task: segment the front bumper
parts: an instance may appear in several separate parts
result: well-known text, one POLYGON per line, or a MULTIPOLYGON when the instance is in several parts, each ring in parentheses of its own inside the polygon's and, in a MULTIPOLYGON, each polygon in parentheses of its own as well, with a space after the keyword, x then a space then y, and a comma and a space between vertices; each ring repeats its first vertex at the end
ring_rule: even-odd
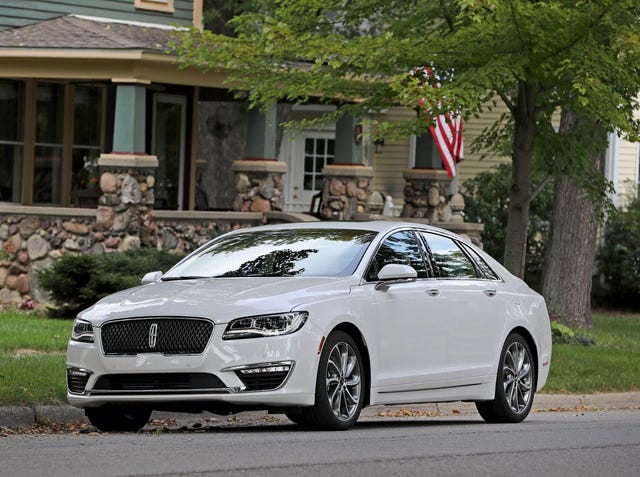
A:
POLYGON ((319 357, 317 352, 322 335, 309 321, 301 330, 286 336, 229 340, 222 340, 223 326, 216 326, 204 352, 198 355, 168 355, 153 353, 123 356, 104 355, 101 348, 100 329, 95 327, 95 343, 70 341, 67 349, 68 397, 69 404, 82 408, 121 403, 136 403, 160 408, 170 402, 174 408, 183 402, 186 406, 197 403, 246 406, 257 407, 287 407, 310 406, 314 404, 316 375, 319 357))

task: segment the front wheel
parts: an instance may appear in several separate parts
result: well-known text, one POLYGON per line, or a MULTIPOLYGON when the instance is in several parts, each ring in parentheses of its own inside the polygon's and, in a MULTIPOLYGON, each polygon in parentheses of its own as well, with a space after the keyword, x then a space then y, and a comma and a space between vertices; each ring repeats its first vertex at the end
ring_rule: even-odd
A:
POLYGON ((357 420, 363 405, 365 384, 364 373, 364 366, 358 346, 350 335, 337 330, 329 335, 324 345, 320 359, 316 383, 315 406, 303 410, 303 422, 314 427, 335 430, 345 430, 351 428, 357 420))
POLYGON ((144 407, 124 406, 107 406, 85 409, 85 414, 93 426, 103 432, 135 432, 141 429, 148 421, 151 415, 152 410, 144 407))
POLYGON ((524 420, 528 415, 532 406, 535 390, 535 367, 529 347, 525 339, 517 333, 512 333, 506 340, 501 353, 500 364, 496 380, 495 398, 491 401, 476 402, 476 406, 479 413, 486 422, 516 423, 524 420))

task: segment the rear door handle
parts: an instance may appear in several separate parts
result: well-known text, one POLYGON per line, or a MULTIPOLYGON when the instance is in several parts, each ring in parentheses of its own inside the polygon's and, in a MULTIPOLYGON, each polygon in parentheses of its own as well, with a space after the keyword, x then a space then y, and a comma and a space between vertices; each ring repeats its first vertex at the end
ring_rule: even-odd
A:
POLYGON ((497 293, 496 290, 490 289, 486 290, 483 290, 484 294, 488 296, 489 297, 494 297, 496 294, 497 293))
POLYGON ((434 297, 439 295, 439 290, 437 289, 430 289, 425 292, 430 296, 434 296, 434 297))

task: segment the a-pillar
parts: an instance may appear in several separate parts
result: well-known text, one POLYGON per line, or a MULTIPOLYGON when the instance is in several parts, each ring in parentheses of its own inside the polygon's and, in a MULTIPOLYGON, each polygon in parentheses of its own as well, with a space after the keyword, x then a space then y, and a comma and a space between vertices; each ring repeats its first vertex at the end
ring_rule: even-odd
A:
POLYGON ((283 193, 284 187, 283 175, 287 172, 287 164, 276 159, 276 140, 277 130, 276 107, 275 105, 265 111, 250 109, 248 113, 246 142, 244 159, 233 162, 232 166, 235 176, 235 185, 236 193, 232 209, 238 211, 266 212, 282 210, 284 199, 283 193))
POLYGON ((113 129, 113 153, 101 154, 98 161, 101 173, 100 184, 102 194, 99 200, 96 229, 99 237, 103 240, 106 252, 138 248, 142 245, 155 246, 157 242, 152 210, 154 202, 155 171, 158 166, 158 158, 145 152, 146 125, 146 87, 136 84, 121 84, 116 87, 116 105, 113 129))
POLYGON ((373 175, 373 167, 363 165, 363 129, 361 119, 350 115, 344 115, 338 121, 336 125, 335 154, 335 162, 325 166, 322 170, 324 181, 322 199, 321 218, 329 220, 353 220, 359 214, 367 212, 366 207, 371 193, 370 186, 373 175))

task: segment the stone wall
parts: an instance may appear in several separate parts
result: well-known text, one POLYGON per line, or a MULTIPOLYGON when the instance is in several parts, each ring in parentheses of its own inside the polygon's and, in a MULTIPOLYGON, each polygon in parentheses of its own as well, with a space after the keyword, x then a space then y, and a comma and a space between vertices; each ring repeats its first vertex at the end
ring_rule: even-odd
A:
MULTIPOLYGON (((83 209, 43 207, 0 206, 0 305, 8 303, 18 305, 31 301, 48 303, 47 293, 39 287, 35 278, 37 271, 49 267, 64 254, 98 254, 118 252, 139 248, 141 241, 133 232, 140 227, 132 222, 124 222, 123 227, 105 228, 104 222, 96 221, 96 211, 83 209)), ((155 211, 153 219, 154 227, 147 243, 155 247, 179 254, 186 254, 216 236, 234 229, 258 225, 263 222, 263 214, 257 213, 155 211)))

